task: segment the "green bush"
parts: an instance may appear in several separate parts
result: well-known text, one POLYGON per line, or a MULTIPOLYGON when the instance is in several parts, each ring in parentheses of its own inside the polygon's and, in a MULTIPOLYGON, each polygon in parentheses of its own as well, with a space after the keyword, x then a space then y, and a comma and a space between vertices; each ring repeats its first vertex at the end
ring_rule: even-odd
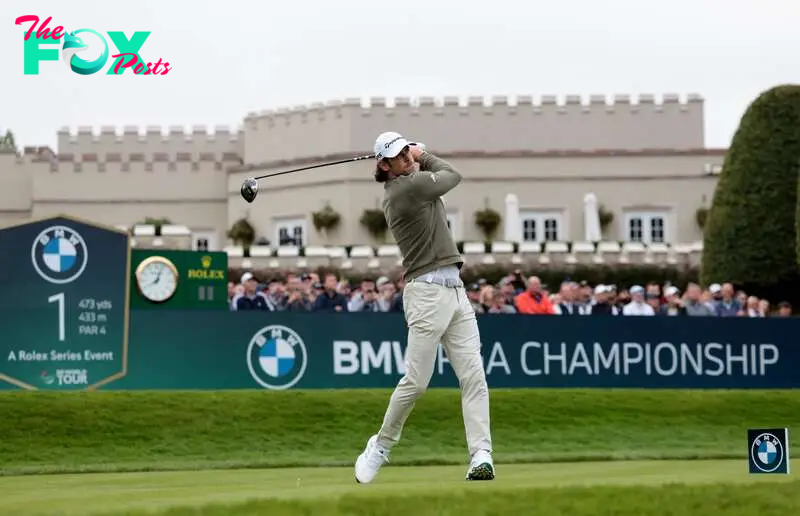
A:
POLYGON ((752 102, 742 117, 725 160, 704 229, 704 249, 701 268, 701 279, 704 284, 729 281, 748 292, 768 296, 770 292, 792 290, 790 286, 798 283, 797 233, 796 224, 798 189, 798 159, 800 155, 800 85, 782 85, 764 92, 752 102))

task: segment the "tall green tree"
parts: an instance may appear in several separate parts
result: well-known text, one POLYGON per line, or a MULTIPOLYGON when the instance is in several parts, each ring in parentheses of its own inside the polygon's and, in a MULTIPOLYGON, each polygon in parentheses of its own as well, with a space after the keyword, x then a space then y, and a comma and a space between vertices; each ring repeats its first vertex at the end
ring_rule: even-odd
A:
POLYGON ((786 298, 783 293, 798 286, 797 228, 796 223, 800 150, 800 85, 779 85, 763 92, 750 104, 741 119, 724 162, 704 230, 704 246, 700 279, 705 284, 729 281, 756 295, 786 298))

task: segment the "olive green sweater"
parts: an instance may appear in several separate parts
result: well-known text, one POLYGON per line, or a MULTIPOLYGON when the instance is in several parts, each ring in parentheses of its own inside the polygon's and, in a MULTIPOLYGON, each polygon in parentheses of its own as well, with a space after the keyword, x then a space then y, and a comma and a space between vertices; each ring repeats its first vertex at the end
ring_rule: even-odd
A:
POLYGON ((446 212, 441 197, 460 183, 462 176, 450 163, 425 151, 419 158, 420 171, 397 177, 386 182, 384 188, 383 210, 388 224, 403 257, 403 264, 407 281, 438 268, 449 265, 455 265, 461 268, 463 262, 447 224, 446 212))

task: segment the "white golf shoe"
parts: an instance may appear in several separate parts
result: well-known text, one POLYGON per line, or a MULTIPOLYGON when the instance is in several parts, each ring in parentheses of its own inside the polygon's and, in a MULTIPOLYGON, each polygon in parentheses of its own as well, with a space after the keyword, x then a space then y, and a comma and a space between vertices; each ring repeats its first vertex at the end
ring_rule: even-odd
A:
POLYGON ((389 462, 389 451, 377 443, 377 435, 373 435, 368 441, 366 447, 362 453, 357 459, 355 465, 355 477, 357 482, 365 484, 370 482, 375 478, 383 464, 389 462))
POLYGON ((466 476, 466 480, 493 480, 495 476, 495 471, 491 454, 485 450, 478 450, 473 456, 468 470, 466 476))

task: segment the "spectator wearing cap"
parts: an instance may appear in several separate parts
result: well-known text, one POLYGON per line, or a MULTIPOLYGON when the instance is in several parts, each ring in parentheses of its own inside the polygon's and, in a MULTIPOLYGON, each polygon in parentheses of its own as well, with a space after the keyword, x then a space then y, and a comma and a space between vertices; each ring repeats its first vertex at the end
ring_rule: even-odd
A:
POLYGON ((518 313, 523 314, 550 315, 555 314, 555 310, 546 292, 543 290, 540 278, 532 275, 528 280, 528 287, 526 291, 516 296, 514 300, 516 309, 518 313))
POLYGON ((743 314, 744 307, 742 305, 735 297, 735 293, 733 285, 730 283, 723 283, 721 290, 721 299, 716 302, 715 310, 718 317, 736 317, 743 314))
POLYGON ((468 286, 467 291, 467 296, 476 314, 482 314, 485 312, 483 306, 481 302, 481 286, 477 283, 473 283, 468 286))
POLYGON ((785 301, 783 301, 778 304, 778 309, 777 316, 782 317, 792 317, 792 305, 785 301))
POLYGON ((699 285, 695 283, 689 283, 687 287, 683 302, 683 305, 686 310, 686 315, 691 316, 715 316, 716 314, 715 309, 707 303, 702 300, 702 291, 699 285))
POLYGON ((376 304, 377 302, 377 310, 381 312, 387 312, 392 311, 393 303, 396 292, 395 285, 387 277, 383 276, 376 281, 377 293, 376 304))
POLYGON ((714 283, 709 286, 708 291, 711 297, 711 300, 714 304, 722 299, 722 286, 718 283, 714 283))
POLYGON ((587 311, 584 306, 578 301, 579 289, 576 283, 569 281, 564 281, 560 287, 560 302, 554 305, 554 310, 557 315, 584 315, 587 311))
POLYGON ((325 277, 325 284, 319 285, 321 289, 314 302, 314 311, 323 311, 348 312, 348 299, 337 291, 338 279, 336 275, 332 273, 328 273, 325 277))
POLYGON ((666 303, 662 305, 658 313, 659 315, 670 316, 680 316, 687 315, 686 308, 682 304, 679 288, 673 286, 669 286, 665 288, 664 292, 666 299, 666 303))
POLYGON ((619 308, 613 303, 611 301, 612 287, 607 285, 599 284, 594 288, 594 301, 590 309, 590 315, 619 315, 619 308))
POLYGON ((258 282, 251 272, 245 272, 241 279, 241 283, 244 287, 244 293, 236 298, 233 304, 235 311, 259 310, 268 311, 275 311, 275 308, 264 293, 258 291, 258 282))
POLYGON ((627 316, 654 316, 655 312, 652 306, 645 302, 645 289, 639 285, 635 285, 630 290, 631 298, 631 302, 624 306, 622 313, 627 316))

